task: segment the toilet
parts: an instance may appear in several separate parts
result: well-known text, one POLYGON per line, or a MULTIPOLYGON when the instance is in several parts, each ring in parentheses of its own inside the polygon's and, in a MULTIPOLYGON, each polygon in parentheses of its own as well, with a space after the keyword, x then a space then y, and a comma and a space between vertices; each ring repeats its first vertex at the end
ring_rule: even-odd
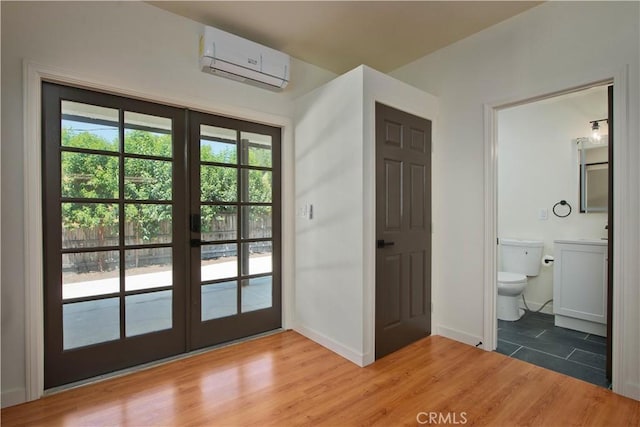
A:
POLYGON ((527 277, 533 277, 539 275, 544 244, 542 241, 514 239, 499 239, 501 268, 497 276, 497 316, 499 320, 516 321, 522 317, 524 310, 519 307, 521 296, 527 285, 527 277))

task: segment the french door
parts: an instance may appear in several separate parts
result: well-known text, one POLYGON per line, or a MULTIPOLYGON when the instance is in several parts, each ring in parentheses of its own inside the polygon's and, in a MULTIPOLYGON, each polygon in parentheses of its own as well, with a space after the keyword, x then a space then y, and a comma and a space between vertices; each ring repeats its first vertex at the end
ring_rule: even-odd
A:
POLYGON ((280 129, 102 93, 43 82, 43 185, 45 336, 45 389, 280 327, 280 134, 280 129))
POLYGON ((278 328, 281 324, 280 266, 279 258, 280 248, 280 129, 253 123, 195 112, 190 112, 190 140, 198 142, 191 145, 190 155, 191 207, 190 225, 191 267, 192 275, 191 346, 196 348, 228 341, 232 339, 278 328))

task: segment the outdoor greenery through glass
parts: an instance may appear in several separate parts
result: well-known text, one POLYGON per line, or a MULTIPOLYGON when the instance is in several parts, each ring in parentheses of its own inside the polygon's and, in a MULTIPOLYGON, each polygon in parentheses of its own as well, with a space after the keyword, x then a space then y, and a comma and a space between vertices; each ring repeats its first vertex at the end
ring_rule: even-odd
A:
MULTIPOLYGON (((74 152, 63 152, 61 156, 62 186, 62 196, 85 199, 94 199, 98 198, 117 199, 119 195, 119 157, 114 155, 103 155, 74 152)), ((83 233, 93 235, 96 240, 92 242, 86 241, 85 246, 108 246, 107 237, 118 231, 110 232, 114 227, 117 231, 119 215, 117 204, 93 203, 62 203, 63 241, 78 240, 68 237, 80 229, 83 233)), ((155 200, 170 201, 172 197, 172 165, 170 161, 130 158, 124 160, 125 168, 125 196, 127 200, 155 200)), ((171 206, 160 204, 142 204, 126 203, 125 208, 125 229, 132 231, 128 235, 128 243, 135 244, 170 242, 170 235, 163 241, 160 236, 169 232, 172 215, 171 206)), ((135 153, 167 157, 171 157, 171 135, 154 133, 137 130, 128 130, 125 137, 128 145, 135 148, 135 153)), ((99 134, 88 131, 79 132, 70 127, 62 127, 62 146, 104 151, 115 151, 118 144, 118 139, 110 141, 99 134)))
POLYGON ((200 125, 200 191, 201 239, 207 242, 221 242, 216 244, 205 244, 200 247, 201 265, 201 320, 205 321, 238 314, 238 304, 241 304, 242 313, 272 307, 272 234, 273 194, 272 181, 273 153, 271 136, 205 125, 200 125), (263 275, 257 278, 239 279, 239 275, 263 275), (266 239, 245 244, 244 239, 266 239), (241 296, 237 291, 238 281, 242 282, 241 296), (243 235, 237 235, 240 228, 243 235), (240 238, 240 245, 234 243, 240 238))
MULTIPOLYGON (((201 202, 233 203, 238 200, 238 179, 236 167, 229 167, 209 165, 208 163, 231 164, 237 163, 237 146, 234 141, 230 140, 231 134, 230 130, 201 125, 201 133, 207 131, 212 135, 216 129, 218 135, 223 134, 226 139, 209 137, 201 138, 200 149, 200 158, 205 164, 201 165, 200 172, 201 202)), ((272 198, 272 172, 260 170, 243 170, 244 178, 248 184, 248 201, 259 203, 270 203, 272 198)), ((201 220, 204 227, 223 222, 225 217, 236 215, 235 211, 230 211, 227 206, 216 206, 210 205, 201 209, 201 220)), ((248 160, 247 164, 270 167, 272 163, 272 153, 270 145, 263 142, 259 149, 248 148, 248 160)), ((271 217, 271 207, 265 206, 254 206, 251 211, 252 217, 265 216, 271 217)), ((250 134, 256 138, 258 134, 250 134)))
MULTIPOLYGON (((173 177, 171 119, 124 111, 124 154, 121 150, 120 136, 121 128, 118 110, 66 101, 62 101, 61 156, 61 180, 62 248, 75 250, 62 256, 64 300, 111 295, 120 291, 120 270, 124 268, 125 292, 173 286, 172 247, 145 246, 172 243, 173 212, 172 197, 173 177), (118 247, 122 241, 125 246, 142 244, 146 247, 125 250, 123 260, 119 251, 88 251, 84 248, 118 247), (120 236, 122 226, 125 236, 120 236)), ((113 299, 98 299, 94 301, 64 304, 63 334, 65 350, 117 338, 119 329, 118 299, 114 299, 116 305, 107 307, 105 302, 113 299), (88 320, 100 323, 103 334, 93 338, 84 337, 82 323, 88 320)), ((171 291, 160 291, 125 297, 126 337, 172 327, 171 291)))
MULTIPOLYGON (((87 252, 85 248, 116 247, 123 241, 125 248, 131 245, 170 245, 172 241, 173 193, 173 176, 171 123, 169 119, 124 111, 125 124, 120 124, 118 111, 79 104, 69 104, 73 108, 66 121, 63 117, 61 140, 62 239, 64 248, 77 249, 76 253, 64 255, 67 261, 65 287, 77 286, 69 296, 111 295, 120 289, 118 271, 123 268, 125 272, 125 288, 127 292, 172 286, 172 249, 168 247, 133 248, 125 250, 123 260, 117 251, 87 252), (96 280, 104 281, 104 286, 97 286, 96 280)), ((238 276, 238 245, 230 242, 239 239, 267 239, 259 242, 241 244, 247 263, 243 270, 243 275, 268 274, 272 272, 271 252, 273 195, 272 180, 273 155, 270 136, 202 125, 200 144, 200 185, 202 240, 228 242, 201 246, 201 281, 206 282, 219 281, 238 276), (237 235, 240 220, 244 231, 241 237, 237 235)), ((242 292, 242 311, 250 311, 271 306, 271 276, 245 280, 247 289, 242 292)), ((221 293, 227 292, 233 301, 236 293, 221 284, 203 284, 209 299, 204 298, 202 320, 230 315, 236 312, 234 303, 229 301, 229 309, 221 310, 228 303, 221 293)), ((170 292, 163 291, 126 297, 126 336, 151 332, 155 327, 132 329, 133 303, 137 298, 147 304, 146 296, 163 296, 163 305, 170 292)), ((170 319, 171 310, 163 309, 163 319, 170 319)), ((170 320, 161 329, 171 326, 170 320)), ((67 348, 76 347, 71 342, 67 348)))

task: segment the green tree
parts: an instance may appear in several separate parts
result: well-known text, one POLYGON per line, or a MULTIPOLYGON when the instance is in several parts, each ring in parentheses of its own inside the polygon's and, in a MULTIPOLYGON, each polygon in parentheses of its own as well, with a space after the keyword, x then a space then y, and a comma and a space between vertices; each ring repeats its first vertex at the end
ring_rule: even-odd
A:
MULTIPOLYGON (((119 174, 120 158, 108 153, 118 151, 118 141, 109 141, 98 135, 88 132, 77 132, 66 126, 62 131, 61 140, 63 146, 105 151, 105 155, 71 152, 63 152, 61 160, 62 182, 62 196, 87 199, 87 203, 66 203, 62 204, 63 229, 68 230, 81 230, 88 234, 95 230, 99 246, 105 246, 105 235, 117 235, 119 216, 118 205, 114 203, 91 203, 92 199, 100 198, 115 199, 119 198, 119 174)), ((172 200, 172 188, 171 136, 158 134, 137 130, 127 130, 125 137, 125 149, 126 153, 167 157, 167 161, 135 158, 126 158, 124 162, 125 170, 124 196, 128 200, 172 200)), ((132 204, 126 203, 124 215, 126 223, 134 229, 134 243, 144 243, 156 239, 161 230, 163 221, 170 221, 172 216, 171 206, 155 204, 132 204)), ((98 260, 98 268, 102 271, 105 267, 104 257, 99 253, 98 260)))
MULTIPOLYGON (((229 167, 202 165, 200 168, 200 187, 201 201, 206 202, 235 202, 238 196, 237 191, 237 170, 233 167, 229 167)), ((224 222, 225 216, 231 215, 229 208, 225 206, 208 206, 201 209, 202 232, 213 232, 224 222)), ((201 144, 200 150, 200 158, 204 161, 228 164, 232 165, 236 163, 237 153, 235 146, 230 144, 226 149, 213 152, 211 145, 201 144)))
MULTIPOLYGON (((118 174, 119 164, 117 156, 89 154, 73 152, 62 152, 61 157, 61 170, 62 174, 61 191, 63 197, 69 197, 86 199, 107 198, 118 198, 118 174)), ((113 235, 117 229, 119 213, 117 204, 103 203, 62 203, 63 230, 82 230, 86 235, 95 230, 99 246, 104 246, 106 235, 113 235)), ((76 133, 72 128, 63 128, 61 138, 63 146, 108 151, 114 151, 117 147, 117 143, 110 142, 94 134, 87 132, 76 133)), ((97 259, 98 267, 101 272, 106 268, 105 253, 99 253, 97 259)))
MULTIPOLYGON (((237 171, 235 167, 213 166, 203 165, 200 172, 201 200, 205 202, 235 202, 241 194, 238 194, 237 171)), ((272 199, 272 173, 268 171, 249 169, 243 169, 243 180, 247 179, 248 191, 248 201, 258 203, 270 203, 272 199)), ((227 206, 218 206, 214 205, 201 208, 201 217, 203 232, 214 232, 219 224, 223 224, 225 216, 234 215, 227 206)), ((210 145, 202 144, 200 158, 205 161, 235 165, 237 156, 236 147, 231 145, 226 149, 213 152, 210 145)), ((272 151, 268 149, 248 148, 247 165, 253 166, 272 167, 272 151)), ((252 208, 249 220, 253 222, 264 222, 265 218, 271 214, 269 207, 257 206, 252 208)))
MULTIPOLYGON (((172 163, 170 159, 172 155, 171 135, 157 134, 139 130, 127 130, 125 134, 125 153, 164 157, 169 159, 163 160, 132 158, 124 158, 125 174, 124 191, 126 200, 149 200, 166 201, 172 199, 172 163)), ((171 206, 159 204, 144 204, 126 203, 125 208, 125 219, 127 228, 132 227, 134 232, 133 243, 138 244, 150 243, 157 240, 162 230, 162 225, 172 220, 172 211, 171 206)), ((135 251, 134 265, 139 266, 139 252, 135 251)))
MULTIPOLYGON (((83 153, 64 151, 61 159, 62 183, 62 196, 87 200, 82 203, 62 203, 63 226, 64 230, 83 230, 86 236, 95 231, 98 246, 106 246, 106 236, 117 235, 120 214, 124 215, 125 229, 133 229, 133 243, 139 244, 152 242, 158 238, 164 227, 172 221, 172 206, 152 203, 125 203, 125 212, 119 212, 117 203, 94 203, 91 199, 119 199, 120 157, 114 154, 119 151, 119 140, 110 141, 96 134, 86 131, 78 132, 69 127, 63 127, 62 134, 62 146, 101 151, 105 154, 83 153)), ((172 201, 172 139, 170 135, 128 129, 125 134, 124 153, 167 158, 165 160, 124 157, 124 201, 146 200, 172 201)), ((207 202, 236 202, 239 198, 236 163, 237 155, 235 146, 214 152, 211 146, 203 144, 201 148, 201 160, 225 164, 231 167, 202 165, 200 169, 201 200, 207 202)), ((272 198, 272 175, 270 171, 244 169, 248 181, 249 201, 259 203, 270 203, 272 198)), ((212 206, 202 210, 203 230, 215 231, 234 210, 224 206, 212 206)), ((248 153, 248 165, 271 167, 271 149, 249 148, 248 153)), ((251 221, 260 220, 271 213, 267 207, 254 207, 251 212, 251 221)), ((102 271, 105 267, 104 259, 98 259, 98 268, 102 271)))

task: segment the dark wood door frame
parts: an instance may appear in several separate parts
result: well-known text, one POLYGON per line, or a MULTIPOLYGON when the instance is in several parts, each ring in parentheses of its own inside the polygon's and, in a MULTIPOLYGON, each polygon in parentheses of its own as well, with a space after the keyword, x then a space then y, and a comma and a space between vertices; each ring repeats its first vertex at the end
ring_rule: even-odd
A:
POLYGON ((607 222, 608 250, 608 257, 607 298, 607 327, 606 350, 606 377, 608 381, 612 382, 612 358, 613 346, 612 342, 613 326, 613 285, 614 281, 613 270, 614 248, 613 250, 614 238, 614 218, 613 214, 614 208, 614 188, 613 184, 614 178, 614 136, 613 85, 607 87, 608 111, 608 160, 609 164, 608 171, 608 218, 607 222))

